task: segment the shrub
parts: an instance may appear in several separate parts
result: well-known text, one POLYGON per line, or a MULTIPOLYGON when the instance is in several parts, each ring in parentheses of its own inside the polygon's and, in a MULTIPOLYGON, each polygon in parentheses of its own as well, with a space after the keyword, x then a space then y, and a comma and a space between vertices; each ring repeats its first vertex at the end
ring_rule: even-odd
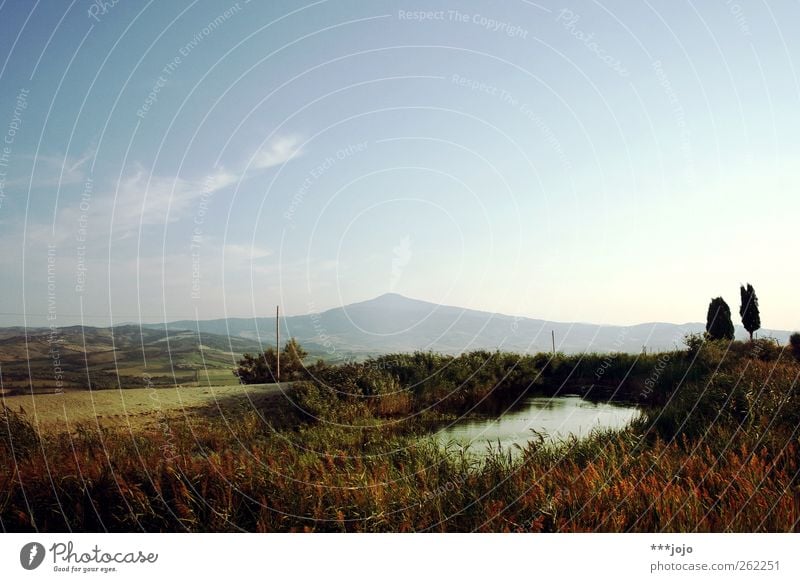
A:
POLYGON ((687 334, 684 338, 684 343, 687 347, 687 356, 693 357, 698 354, 705 342, 705 338, 703 334, 695 333, 693 334, 687 334))
POLYGON ((764 361, 760 359, 739 359, 735 357, 721 363, 703 377, 683 383, 661 408, 649 410, 647 414, 650 425, 662 438, 672 439, 681 435, 700 437, 716 426, 733 427, 759 437, 773 427, 796 427, 800 422, 800 392, 798 388, 796 368, 781 361, 764 361))
POLYGON ((737 356, 764 361, 771 362, 778 361, 783 354, 784 348, 774 338, 766 337, 742 342, 732 342, 731 349, 737 356))
POLYGON ((315 374, 314 378, 317 382, 322 383, 332 388, 334 392, 341 397, 365 397, 395 392, 401 389, 397 380, 385 371, 367 363, 349 363, 321 369, 315 374))
POLYGON ((27 418, 26 414, 20 408, 20 412, 14 412, 3 404, 0 410, 0 449, 4 449, 18 458, 27 457, 40 446, 39 436, 36 430, 27 418))
POLYGON ((276 379, 276 370, 278 363, 278 355, 274 347, 267 348, 263 353, 255 355, 246 352, 237 363, 237 367, 232 373, 238 377, 240 382, 245 384, 264 383, 271 383, 277 381, 290 381, 303 380, 314 374, 319 367, 324 367, 323 363, 319 361, 315 365, 307 366, 303 362, 309 355, 295 339, 291 338, 286 343, 280 354, 280 378, 276 379))
POLYGON ((793 356, 800 362, 800 332, 796 332, 790 335, 790 345, 792 352, 793 356))
POLYGON ((332 391, 315 382, 295 382, 289 392, 289 398, 297 407, 300 414, 312 420, 328 417, 335 402, 336 398, 332 391))

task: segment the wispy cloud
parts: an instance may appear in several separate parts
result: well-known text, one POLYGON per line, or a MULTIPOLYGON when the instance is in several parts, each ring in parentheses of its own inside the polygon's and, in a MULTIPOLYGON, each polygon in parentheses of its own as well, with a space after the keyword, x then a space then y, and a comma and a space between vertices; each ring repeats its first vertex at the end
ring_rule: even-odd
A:
MULTIPOLYGON (((117 208, 115 212, 115 228, 129 229, 133 226, 163 224, 177 221, 193 211, 198 199, 205 195, 213 194, 244 179, 244 169, 231 171, 221 167, 201 178, 189 179, 178 177, 148 175, 144 168, 139 167, 136 171, 125 178, 118 186, 117 208)), ((278 136, 256 153, 253 162, 254 169, 265 169, 285 163, 302 154, 300 146, 301 139, 298 135, 278 136)))
MULTIPOLYGON (((219 166, 207 174, 187 177, 156 174, 140 163, 134 163, 126 174, 116 182, 105 183, 95 180, 88 203, 76 204, 74 191, 68 197, 62 196, 57 209, 57 218, 40 222, 31 221, 28 226, 28 243, 59 243, 74 239, 81 223, 88 222, 85 236, 94 239, 106 239, 112 234, 116 239, 129 237, 141 228, 171 224, 196 215, 200 207, 202 198, 211 196, 253 175, 253 170, 263 170, 286 162, 301 154, 301 137, 294 135, 277 137, 256 153, 246 176, 244 162, 234 163, 232 168, 219 166)), ((93 148, 76 157, 53 155, 37 157, 34 186, 54 186, 89 182, 89 165, 96 154, 93 148)), ((240 260, 245 256, 251 261, 263 260, 267 255, 261 250, 232 246, 225 253, 240 260)))
POLYGON ((294 135, 289 135, 285 136, 280 136, 274 139, 254 155, 253 166, 258 169, 264 169, 283 164, 298 156, 302 155, 301 142, 301 137, 294 135))
POLYGON ((205 195, 210 195, 235 183, 239 179, 238 175, 221 168, 202 178, 190 179, 168 176, 150 175, 142 168, 138 168, 135 172, 129 175, 120 182, 112 200, 114 215, 114 229, 126 231, 135 227, 164 224, 175 222, 192 212, 197 201, 205 195))
POLYGON ((268 257, 272 255, 272 251, 263 247, 238 244, 227 244, 224 248, 226 260, 237 262, 257 261, 268 257))
POLYGON ((20 167, 25 169, 27 161, 31 166, 27 169, 27 175, 18 175, 6 182, 7 187, 30 188, 39 188, 74 184, 84 182, 88 175, 87 169, 88 163, 96 154, 96 150, 91 148, 76 156, 41 154, 35 157, 26 155, 20 156, 23 163, 20 167))

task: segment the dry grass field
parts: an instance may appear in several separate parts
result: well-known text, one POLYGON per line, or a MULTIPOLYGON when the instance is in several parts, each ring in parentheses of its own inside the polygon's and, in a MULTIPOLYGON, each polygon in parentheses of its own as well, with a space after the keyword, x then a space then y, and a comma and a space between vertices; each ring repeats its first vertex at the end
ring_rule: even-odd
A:
POLYGON ((201 413, 206 414, 246 407, 261 406, 267 398, 280 398, 281 389, 277 384, 237 385, 222 386, 180 387, 163 388, 147 387, 118 390, 86 391, 65 391, 61 393, 28 395, 3 396, 1 402, 14 411, 24 410, 32 424, 40 430, 53 433, 62 432, 72 432, 78 424, 96 424, 102 427, 111 427, 139 429, 166 417, 171 419, 201 413))

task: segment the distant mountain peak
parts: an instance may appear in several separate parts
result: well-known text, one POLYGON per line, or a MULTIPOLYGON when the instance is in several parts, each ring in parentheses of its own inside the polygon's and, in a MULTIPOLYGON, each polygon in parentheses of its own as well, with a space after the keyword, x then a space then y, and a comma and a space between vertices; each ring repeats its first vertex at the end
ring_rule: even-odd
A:
POLYGON ((382 312, 402 312, 419 310, 418 316, 422 317, 433 312, 441 313, 460 314, 471 313, 475 314, 490 315, 497 317, 507 317, 501 314, 491 314, 487 312, 451 305, 447 303, 441 303, 420 299, 413 298, 394 292, 387 292, 370 299, 334 308, 330 311, 342 311, 349 312, 361 310, 378 310, 382 312))
POLYGON ((399 299, 406 300, 411 299, 406 296, 395 292, 386 292, 374 298, 373 300, 399 299))
MULTIPOLYGON (((665 323, 646 323, 630 326, 622 326, 550 321, 483 311, 450 305, 435 302, 412 298, 396 292, 386 292, 366 300, 328 309, 318 313, 283 317, 281 323, 285 337, 296 337, 312 354, 333 358, 427 350, 454 353, 477 349, 498 349, 526 353, 552 350, 553 333, 558 351, 577 353, 588 351, 622 351, 639 354, 645 346, 649 350, 677 349, 686 333, 703 332, 704 325, 700 323, 681 325, 665 323)), ((274 316, 261 318, 235 318, 200 321, 189 320, 169 323, 166 327, 169 331, 184 330, 202 333, 204 344, 208 333, 234 337, 241 342, 269 343, 273 336, 275 323, 274 316)), ((788 341, 788 332, 770 332, 783 342, 788 341)), ((737 337, 744 337, 744 333, 737 328, 737 337)))
POLYGON ((425 305, 436 306, 433 303, 408 297, 398 293, 392 292, 387 292, 370 299, 348 305, 342 307, 346 309, 359 305, 367 305, 378 306, 386 308, 390 308, 407 305, 425 305))

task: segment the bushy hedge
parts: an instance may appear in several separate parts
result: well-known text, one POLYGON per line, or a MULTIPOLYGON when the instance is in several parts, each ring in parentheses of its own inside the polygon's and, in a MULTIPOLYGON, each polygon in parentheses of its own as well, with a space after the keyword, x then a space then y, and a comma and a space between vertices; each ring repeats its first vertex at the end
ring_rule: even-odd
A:
POLYGON ((478 350, 457 356, 452 356, 423 352, 408 354, 395 354, 373 358, 361 363, 349 363, 336 366, 316 368, 308 381, 295 384, 293 395, 299 409, 316 418, 339 416, 351 417, 357 409, 381 416, 405 414, 430 408, 440 412, 464 412, 468 410, 489 410, 499 404, 523 396, 530 387, 540 383, 540 373, 534 357, 478 350))

